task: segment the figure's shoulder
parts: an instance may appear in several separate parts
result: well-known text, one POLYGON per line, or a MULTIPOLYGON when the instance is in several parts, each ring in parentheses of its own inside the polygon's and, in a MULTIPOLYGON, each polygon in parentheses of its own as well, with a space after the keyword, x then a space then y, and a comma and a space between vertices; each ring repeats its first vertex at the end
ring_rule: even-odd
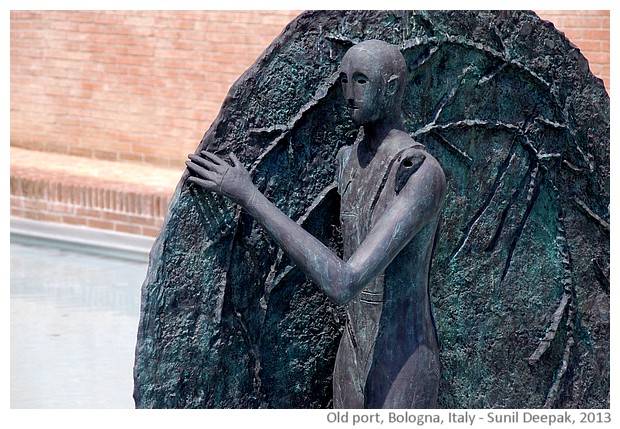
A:
POLYGON ((352 154, 353 146, 347 146, 340 148, 336 156, 337 164, 337 176, 338 190, 341 195, 345 186, 346 188, 347 183, 351 181, 352 177, 351 169, 347 167, 352 154), (346 170, 349 173, 345 173, 346 170))
POLYGON ((410 135, 403 131, 396 131, 392 137, 393 140, 390 145, 393 157, 398 159, 396 160, 402 162, 412 157, 432 160, 435 166, 439 167, 439 163, 437 161, 427 149, 424 145, 414 140, 410 135))
POLYGON ((395 191, 398 193, 403 189, 411 177, 422 174, 427 180, 434 181, 434 180, 445 181, 444 173, 438 161, 430 154, 425 146, 414 140, 405 132, 400 131, 393 136, 394 140, 391 145, 393 149, 392 158, 392 170, 395 177, 395 191))
POLYGON ((340 148, 337 153, 336 158, 337 159, 339 164, 341 165, 347 161, 351 155, 353 146, 345 146, 341 148, 340 148))
POLYGON ((346 146, 341 148, 340 148, 336 156, 338 170, 340 175, 342 175, 347 167, 353 153, 353 146, 346 146))
POLYGON ((384 148, 389 151, 389 156, 395 156, 400 153, 404 150, 423 150, 425 149, 423 145, 415 141, 410 135, 403 131, 399 130, 392 130, 387 138, 386 144, 383 145, 384 148))

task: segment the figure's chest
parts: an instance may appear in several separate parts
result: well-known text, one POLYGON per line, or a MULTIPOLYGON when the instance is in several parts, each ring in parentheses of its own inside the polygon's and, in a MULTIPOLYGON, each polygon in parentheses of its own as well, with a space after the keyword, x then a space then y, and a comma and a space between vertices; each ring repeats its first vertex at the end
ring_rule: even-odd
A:
POLYGON ((365 167, 361 166, 354 154, 345 165, 341 177, 341 221, 344 228, 355 232, 355 236, 359 239, 363 239, 389 201, 391 193, 389 184, 390 168, 390 160, 383 156, 377 157, 365 167))

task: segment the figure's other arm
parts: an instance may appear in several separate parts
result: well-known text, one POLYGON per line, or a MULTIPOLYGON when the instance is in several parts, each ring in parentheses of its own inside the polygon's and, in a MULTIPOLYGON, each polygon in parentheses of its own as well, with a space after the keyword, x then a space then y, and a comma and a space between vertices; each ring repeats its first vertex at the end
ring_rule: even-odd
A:
POLYGON ((255 218, 293 261, 307 275, 336 303, 343 304, 352 299, 363 287, 384 270, 398 253, 424 225, 436 216, 441 207, 445 190, 445 180, 442 169, 433 158, 429 157, 411 177, 361 245, 347 263, 343 261, 317 239, 288 217, 262 195, 252 183, 248 172, 232 153, 230 157, 232 165, 209 153, 202 151, 203 157, 192 154, 186 164, 196 176, 190 176, 188 180, 209 190, 225 195, 240 205, 255 218))

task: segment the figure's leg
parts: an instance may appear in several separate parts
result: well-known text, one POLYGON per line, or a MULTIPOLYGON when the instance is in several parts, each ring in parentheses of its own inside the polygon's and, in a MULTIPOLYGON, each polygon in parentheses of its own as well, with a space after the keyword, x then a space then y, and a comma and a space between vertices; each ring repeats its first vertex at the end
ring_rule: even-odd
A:
POLYGON ((356 409, 364 408, 364 400, 355 351, 355 350, 347 329, 346 329, 341 339, 339 348, 336 356, 336 360, 333 375, 333 407, 339 409, 345 408, 356 409))
MULTIPOLYGON (((367 398, 366 408, 419 409, 427 409, 436 408, 440 375, 438 356, 423 344, 410 356, 392 381, 386 380, 376 380, 383 388, 375 389, 368 385, 368 392, 380 390, 387 390, 386 394, 375 394, 367 398)), ((368 381, 373 383, 370 376, 368 381)))
POLYGON ((390 389, 383 405, 383 408, 402 408, 421 409, 436 408, 440 375, 439 364, 438 357, 427 347, 423 345, 419 347, 407 361, 398 374, 390 389))

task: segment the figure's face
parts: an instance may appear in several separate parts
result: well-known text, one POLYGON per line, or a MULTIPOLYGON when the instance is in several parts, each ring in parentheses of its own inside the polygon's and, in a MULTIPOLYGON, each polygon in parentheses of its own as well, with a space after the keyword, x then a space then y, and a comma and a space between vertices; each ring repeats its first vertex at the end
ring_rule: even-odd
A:
POLYGON ((341 68, 340 78, 345 99, 353 121, 359 125, 364 125, 376 122, 382 118, 385 93, 383 79, 379 70, 372 68, 373 62, 364 52, 357 52, 351 55, 347 54, 343 60, 341 68))

